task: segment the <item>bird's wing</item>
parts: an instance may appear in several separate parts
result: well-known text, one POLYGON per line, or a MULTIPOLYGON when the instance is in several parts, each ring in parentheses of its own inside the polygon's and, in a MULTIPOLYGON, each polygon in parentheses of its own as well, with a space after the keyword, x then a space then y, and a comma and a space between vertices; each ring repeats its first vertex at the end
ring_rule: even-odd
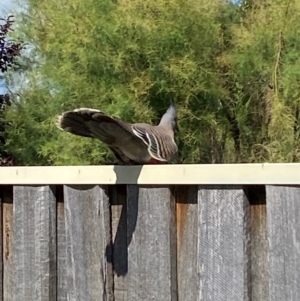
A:
POLYGON ((176 155, 178 151, 177 146, 172 137, 168 135, 166 131, 158 127, 138 124, 133 124, 132 129, 133 133, 143 141, 147 147, 149 153, 154 159, 165 162, 169 161, 176 155))
POLYGON ((169 162, 177 153, 177 147, 172 136, 162 128, 156 126, 152 126, 148 124, 130 124, 116 117, 110 117, 104 113, 98 110, 82 108, 63 113, 58 119, 57 126, 62 129, 73 134, 86 137, 97 138, 107 145, 112 151, 118 159, 124 163, 128 163, 130 159, 126 158, 131 154, 140 154, 147 151, 152 158, 162 162, 169 162), (126 149, 127 156, 121 151, 126 149))
POLYGON ((113 118, 98 110, 90 109, 76 109, 76 110, 63 113, 58 119, 57 126, 62 129, 75 135, 93 138, 97 138, 103 142, 109 145, 122 145, 134 140, 138 145, 142 145, 140 139, 134 135, 131 128, 131 124, 123 121, 115 117, 113 118))

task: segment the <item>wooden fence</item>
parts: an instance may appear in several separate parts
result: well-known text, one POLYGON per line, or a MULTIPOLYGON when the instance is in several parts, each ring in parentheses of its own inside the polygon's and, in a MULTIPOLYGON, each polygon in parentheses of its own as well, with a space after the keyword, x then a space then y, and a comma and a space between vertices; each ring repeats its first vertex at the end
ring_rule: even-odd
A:
POLYGON ((96 301, 100 300, 117 301, 210 301, 265 301, 300 301, 300 186, 300 164, 271 164, 267 165, 183 165, 132 167, 99 166, 95 167, 24 167, 0 168, 2 214, 2 243, 0 289, 0 301, 96 301))

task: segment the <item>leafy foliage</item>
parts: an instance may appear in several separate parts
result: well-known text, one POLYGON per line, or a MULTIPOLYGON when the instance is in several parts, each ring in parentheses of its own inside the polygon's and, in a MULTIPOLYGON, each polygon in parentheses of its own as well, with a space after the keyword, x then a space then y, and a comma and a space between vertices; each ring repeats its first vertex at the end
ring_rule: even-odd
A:
POLYGON ((20 17, 18 34, 35 48, 30 55, 38 58, 39 64, 27 72, 28 85, 19 89, 20 100, 11 107, 6 117, 12 124, 6 139, 6 148, 23 164, 39 165, 84 164, 102 164, 112 162, 112 156, 104 145, 91 139, 76 137, 60 131, 55 127, 56 114, 79 107, 97 108, 131 122, 157 123, 172 98, 176 101, 179 112, 179 122, 180 132, 177 137, 181 158, 185 163, 262 162, 299 161, 299 104, 298 37, 300 4, 290 1, 244 1, 240 6, 225 1, 173 0, 127 1, 95 0, 79 1, 29 0, 29 9, 20 17))
POLYGON ((9 41, 7 37, 8 35, 12 30, 12 26, 14 21, 12 20, 13 16, 10 16, 6 19, 0 18, 0 22, 3 22, 3 24, 0 24, 0 71, 3 73, 9 70, 7 69, 10 68, 18 68, 19 64, 17 62, 15 58, 19 56, 23 46, 20 42, 9 41))
MULTIPOLYGON (((13 31, 12 26, 14 21, 12 20, 13 16, 10 16, 6 19, 0 18, 0 77, 11 69, 15 71, 20 68, 17 58, 19 57, 24 45, 20 42, 13 41, 9 39, 9 34, 13 31)), ((11 165, 15 162, 8 153, 4 149, 5 140, 4 136, 7 129, 8 124, 4 118, 4 112, 7 107, 11 105, 11 100, 9 94, 1 94, 0 97, 0 165, 11 165)))

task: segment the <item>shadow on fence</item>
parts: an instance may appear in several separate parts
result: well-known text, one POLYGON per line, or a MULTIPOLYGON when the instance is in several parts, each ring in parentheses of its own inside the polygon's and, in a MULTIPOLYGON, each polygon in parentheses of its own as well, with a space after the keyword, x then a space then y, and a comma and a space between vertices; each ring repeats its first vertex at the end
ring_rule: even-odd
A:
MULTIPOLYGON (((272 185, 225 186, 191 185, 164 186, 112 185, 107 186, 97 185, 18 186, 1 185, 2 214, 2 281, 0 286, 2 290, 2 300, 67 300, 126 300, 130 301, 151 300, 193 301, 204 300, 232 300, 300 300, 299 274, 300 270, 300 187, 272 185)), ((117 173, 123 183, 126 175, 117 173)))

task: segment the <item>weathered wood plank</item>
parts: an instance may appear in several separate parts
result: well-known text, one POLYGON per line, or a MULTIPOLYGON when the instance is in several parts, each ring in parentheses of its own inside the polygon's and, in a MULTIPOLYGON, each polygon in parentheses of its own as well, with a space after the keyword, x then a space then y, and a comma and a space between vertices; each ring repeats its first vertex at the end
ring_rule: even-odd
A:
POLYGON ((247 301, 251 299, 250 292, 250 247, 249 243, 250 237, 250 208, 249 203, 242 188, 205 187, 200 187, 198 199, 199 205, 199 257, 200 285, 199 300, 228 301, 240 301, 242 300, 247 301))
POLYGON ((128 249, 128 273, 127 278, 128 300, 144 300, 142 301, 152 300, 177 301, 176 272, 176 242, 175 209, 175 203, 168 188, 142 187, 139 188, 133 184, 128 187, 127 212, 127 227, 128 249))
POLYGON ((4 289, 4 281, 3 277, 4 269, 4 262, 3 253, 5 245, 4 246, 4 241, 5 237, 3 232, 5 228, 5 223, 4 219, 5 217, 2 210, 3 210, 4 207, 3 202, 4 204, 4 200, 5 196, 7 198, 8 189, 7 188, 9 187, 1 186, 0 195, 0 242, 0 273, 1 277, 0 282, 0 301, 3 301, 4 289))
POLYGON ((255 186, 249 188, 249 200, 251 204, 251 277, 252 297, 252 301, 256 301, 269 300, 269 276, 268 253, 267 221, 266 202, 265 186, 255 186))
POLYGON ((3 233, 2 231, 3 243, 3 301, 13 301, 14 281, 14 272, 13 255, 14 253, 12 248, 14 239, 13 236, 13 186, 8 186, 3 189, 3 201, 2 205, 3 211, 3 223, 2 227, 3 233))
POLYGON ((3 203, 3 250, 4 254, 3 259, 3 301, 12 301, 13 299, 14 283, 13 278, 14 280, 14 274, 13 251, 12 246, 13 248, 13 204, 7 203, 3 203))
POLYGON ((270 294, 270 300, 300 300, 300 281, 299 283, 300 268, 300 187, 266 186, 267 204, 267 216, 269 247, 270 284, 269 286, 270 294))
POLYGON ((194 301, 198 300, 200 278, 197 269, 198 245, 198 204, 197 200, 198 190, 198 186, 178 186, 175 191, 176 195, 176 213, 177 235, 177 268, 178 276, 177 274, 178 290, 178 301, 194 301))
POLYGON ((23 186, 14 186, 14 212, 13 216, 14 226, 14 266, 15 270, 14 293, 14 301, 25 300, 43 300, 56 301, 56 206, 55 189, 48 186, 35 187, 23 186))
POLYGON ((88 301, 99 300, 113 300, 112 292, 113 284, 113 280, 111 266, 111 259, 107 259, 106 255, 107 248, 111 243, 110 214, 108 197, 104 189, 98 186, 80 186, 74 187, 64 186, 65 220, 66 238, 67 260, 66 264, 67 274, 67 301, 73 301, 84 300, 88 301))
POLYGON ((0 184, 42 185, 46 183, 53 185, 62 184, 78 185, 87 184, 128 184, 151 185, 205 185, 209 184, 218 185, 236 185, 273 184, 298 185, 300 180, 299 170, 300 163, 271 163, 239 164, 166 164, 126 166, 64 166, 17 166, 0 168, 0 184))
POLYGON ((66 243, 65 224, 64 207, 64 203, 60 202, 57 205, 57 300, 60 301, 67 301, 67 284, 66 277, 67 279, 66 262, 66 243))
POLYGON ((66 278, 67 280, 66 261, 67 255, 66 248, 66 244, 65 221, 64 207, 63 198, 63 186, 58 186, 57 189, 57 301, 68 301, 67 296, 67 283, 66 278))
POLYGON ((127 240, 127 200, 126 185, 118 185, 112 187, 110 195, 111 195, 111 215, 112 233, 113 241, 112 250, 111 250, 113 259, 114 283, 114 301, 127 301, 127 281, 128 263, 127 240))

